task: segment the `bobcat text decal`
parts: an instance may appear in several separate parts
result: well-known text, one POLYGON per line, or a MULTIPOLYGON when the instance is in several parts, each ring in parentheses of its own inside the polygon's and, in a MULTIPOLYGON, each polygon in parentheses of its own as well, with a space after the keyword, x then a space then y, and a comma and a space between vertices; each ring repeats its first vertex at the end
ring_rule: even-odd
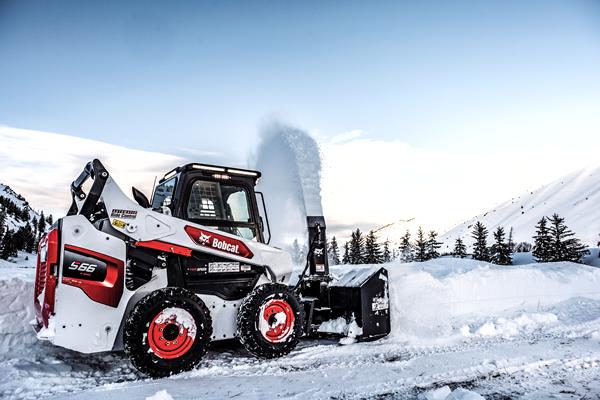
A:
POLYGON ((221 235, 190 226, 186 226, 185 230, 193 241, 197 244, 202 246, 211 248, 232 254, 247 258, 252 258, 253 254, 249 248, 240 240, 221 235))

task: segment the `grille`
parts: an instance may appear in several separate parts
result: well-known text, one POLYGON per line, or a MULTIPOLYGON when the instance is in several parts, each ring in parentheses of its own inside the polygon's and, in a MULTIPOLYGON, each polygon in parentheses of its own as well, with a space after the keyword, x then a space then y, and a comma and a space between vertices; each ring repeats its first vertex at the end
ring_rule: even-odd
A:
POLYGON ((46 263, 41 264, 43 263, 38 262, 37 266, 35 288, 35 297, 37 298, 43 291, 45 287, 46 281, 46 263))

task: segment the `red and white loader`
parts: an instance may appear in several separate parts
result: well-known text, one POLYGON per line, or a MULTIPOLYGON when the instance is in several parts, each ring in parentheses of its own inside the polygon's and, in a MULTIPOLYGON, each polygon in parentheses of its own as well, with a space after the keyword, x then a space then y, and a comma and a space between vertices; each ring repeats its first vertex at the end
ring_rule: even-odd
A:
POLYGON ((283 356, 293 350, 302 336, 316 333, 321 322, 337 318, 354 319, 362 331, 359 340, 372 340, 388 335, 390 328, 386 269, 378 268, 331 275, 327 261, 324 217, 314 216, 307 217, 309 248, 306 267, 294 285, 289 284, 294 267, 289 253, 268 245, 269 227, 262 194, 254 189, 261 174, 255 171, 201 164, 189 164, 170 171, 157 185, 151 202, 133 187, 134 202, 123 193, 99 160, 92 160, 71 186, 73 201, 67 215, 56 222, 40 242, 34 296, 37 338, 83 353, 124 350, 136 368, 152 377, 161 377, 193 368, 206 352, 211 341, 237 338, 250 353, 265 358, 283 356), (87 195, 82 187, 89 178, 93 181, 87 195))

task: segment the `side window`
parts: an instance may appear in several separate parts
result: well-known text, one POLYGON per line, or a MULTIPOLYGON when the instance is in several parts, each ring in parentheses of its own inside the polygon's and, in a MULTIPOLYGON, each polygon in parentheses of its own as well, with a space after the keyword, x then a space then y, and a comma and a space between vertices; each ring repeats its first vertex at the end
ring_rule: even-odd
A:
POLYGON ((172 196, 175 189, 176 181, 177 183, 177 178, 175 177, 157 186, 154 193, 152 203, 152 208, 155 209, 161 207, 165 198, 172 196))
POLYGON ((250 222, 250 218, 248 206, 248 201, 245 190, 242 188, 224 185, 222 186, 223 192, 227 197, 226 203, 227 203, 228 214, 228 218, 234 221, 241 222, 250 222))

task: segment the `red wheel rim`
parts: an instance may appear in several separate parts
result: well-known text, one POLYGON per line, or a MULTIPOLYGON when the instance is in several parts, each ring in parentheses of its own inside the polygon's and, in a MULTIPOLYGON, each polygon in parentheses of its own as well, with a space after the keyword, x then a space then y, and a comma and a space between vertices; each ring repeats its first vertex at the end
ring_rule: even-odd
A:
POLYGON ((194 342, 196 334, 196 324, 194 319, 188 311, 180 308, 166 308, 157 314, 152 321, 148 329, 148 343, 151 350, 155 355, 163 359, 174 359, 182 356, 187 353, 192 346, 194 342))
POLYGON ((292 334, 295 321, 295 317, 293 309, 287 301, 280 299, 271 299, 260 308, 259 315, 258 327, 262 335, 268 342, 275 343, 281 342, 287 339, 292 334))

